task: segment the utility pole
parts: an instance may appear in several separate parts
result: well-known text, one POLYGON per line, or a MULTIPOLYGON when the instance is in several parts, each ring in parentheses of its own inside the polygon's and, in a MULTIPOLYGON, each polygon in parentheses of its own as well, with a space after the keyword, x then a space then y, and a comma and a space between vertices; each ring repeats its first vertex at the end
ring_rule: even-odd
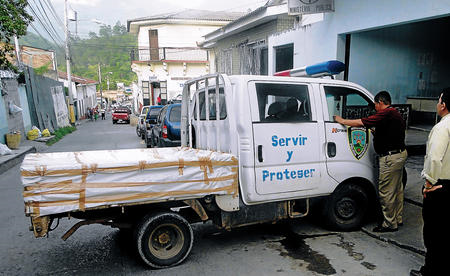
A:
POLYGON ((18 40, 17 35, 14 35, 15 50, 17 61, 17 65, 20 70, 21 67, 21 62, 20 51, 19 44, 18 40))
POLYGON ((70 121, 73 125, 75 123, 74 108, 74 104, 72 90, 71 69, 70 59, 69 46, 69 36, 68 23, 67 4, 67 0, 65 0, 64 19, 65 41, 65 54, 66 58, 67 76, 68 83, 69 99, 69 115, 70 121))
POLYGON ((100 98, 100 108, 103 109, 103 102, 102 91, 102 87, 101 82, 102 82, 101 78, 101 74, 100 63, 98 63, 98 74, 99 82, 100 98))

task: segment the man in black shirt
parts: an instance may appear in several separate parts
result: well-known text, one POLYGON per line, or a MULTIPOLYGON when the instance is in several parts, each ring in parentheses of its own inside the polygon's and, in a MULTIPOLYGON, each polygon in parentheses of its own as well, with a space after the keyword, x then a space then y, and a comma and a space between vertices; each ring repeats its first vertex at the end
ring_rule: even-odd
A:
POLYGON ((405 124, 400 114, 395 108, 391 106, 391 97, 387 91, 381 91, 374 97, 376 114, 364 118, 352 120, 346 120, 339 116, 335 116, 335 121, 344 125, 353 126, 375 127, 374 142, 374 148, 379 157, 379 194, 380 202, 383 214, 383 222, 372 230, 375 232, 390 232, 397 231, 399 226, 403 225, 403 220, 402 216, 403 210, 403 187, 402 182, 403 168, 407 158, 407 153, 405 149, 405 124))

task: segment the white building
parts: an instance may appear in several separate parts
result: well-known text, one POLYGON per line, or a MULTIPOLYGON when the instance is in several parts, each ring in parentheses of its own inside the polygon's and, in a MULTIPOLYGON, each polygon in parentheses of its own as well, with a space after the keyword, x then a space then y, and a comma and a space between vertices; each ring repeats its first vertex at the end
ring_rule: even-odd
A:
POLYGON ((364 1, 344 0, 334 0, 334 12, 310 15, 300 15, 296 28, 286 32, 275 34, 269 37, 269 55, 268 62, 270 75, 276 71, 277 59, 277 49, 288 46, 294 49, 290 57, 293 61, 294 68, 334 59, 340 60, 346 64, 346 71, 338 77, 355 82, 364 86, 374 94, 381 90, 388 90, 393 97, 394 103, 406 103, 411 97, 436 97, 442 88, 450 86, 449 69, 450 57, 447 45, 441 41, 448 36, 448 30, 450 26, 450 0, 395 0, 364 1))
MULTIPOLYGON (((77 119, 82 119, 87 112, 88 108, 94 108, 97 104, 96 89, 97 81, 85 78, 80 77, 72 74, 71 76, 73 96, 75 113, 77 119)), ((68 87, 67 73, 58 71, 58 80, 64 83, 64 87, 68 87)))
POLYGON ((242 13, 228 12, 219 12, 196 10, 184 10, 186 11, 158 15, 128 20, 127 25, 128 32, 138 34, 138 49, 132 52, 132 70, 138 75, 138 91, 134 93, 138 98, 142 97, 143 101, 141 105, 150 105, 157 104, 160 100, 162 104, 181 93, 185 81, 214 71, 211 60, 207 51, 199 48, 196 42, 202 40, 202 36, 223 26, 242 15, 242 13))

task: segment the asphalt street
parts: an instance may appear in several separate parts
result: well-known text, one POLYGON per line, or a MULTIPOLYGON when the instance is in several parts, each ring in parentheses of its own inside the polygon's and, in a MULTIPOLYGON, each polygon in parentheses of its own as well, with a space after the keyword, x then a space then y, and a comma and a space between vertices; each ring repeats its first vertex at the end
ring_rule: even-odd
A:
MULTIPOLYGON (((94 225, 82 227, 66 241, 59 239, 77 220, 61 220, 58 227, 50 233, 49 237, 36 239, 29 230, 29 218, 24 217, 24 211, 19 169, 21 165, 17 165, 0 175, 0 249, 0 275, 175 275, 409 275, 410 269, 419 267, 423 262, 423 256, 414 252, 373 237, 364 231, 346 232, 331 232, 305 219, 299 219, 272 225, 260 225, 236 229, 230 232, 218 230, 210 223, 194 225, 195 240, 191 254, 183 264, 169 269, 150 270, 139 260, 134 248, 133 241, 126 235, 108 226, 94 225)), ((109 117, 106 121, 84 122, 76 131, 50 147, 42 147, 41 151, 52 152, 109 149, 146 148, 141 139, 136 136, 135 127, 124 124, 113 125, 109 117)))

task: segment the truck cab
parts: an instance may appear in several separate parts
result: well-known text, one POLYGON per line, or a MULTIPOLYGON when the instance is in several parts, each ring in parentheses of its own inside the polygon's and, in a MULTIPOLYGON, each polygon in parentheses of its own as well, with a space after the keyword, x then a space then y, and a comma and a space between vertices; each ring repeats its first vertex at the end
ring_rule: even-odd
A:
POLYGON ((323 198, 320 202, 325 215, 333 227, 343 230, 350 230, 359 226, 369 206, 369 200, 376 199, 375 184, 377 180, 376 159, 370 130, 363 128, 347 127, 334 122, 333 115, 339 115, 345 118, 360 118, 373 112, 373 96, 364 88, 354 83, 324 78, 264 76, 243 76, 212 75, 187 82, 184 92, 182 118, 182 145, 231 153, 239 158, 239 174, 240 204, 235 201, 235 205, 240 207, 261 205, 265 203, 317 198, 323 198))

